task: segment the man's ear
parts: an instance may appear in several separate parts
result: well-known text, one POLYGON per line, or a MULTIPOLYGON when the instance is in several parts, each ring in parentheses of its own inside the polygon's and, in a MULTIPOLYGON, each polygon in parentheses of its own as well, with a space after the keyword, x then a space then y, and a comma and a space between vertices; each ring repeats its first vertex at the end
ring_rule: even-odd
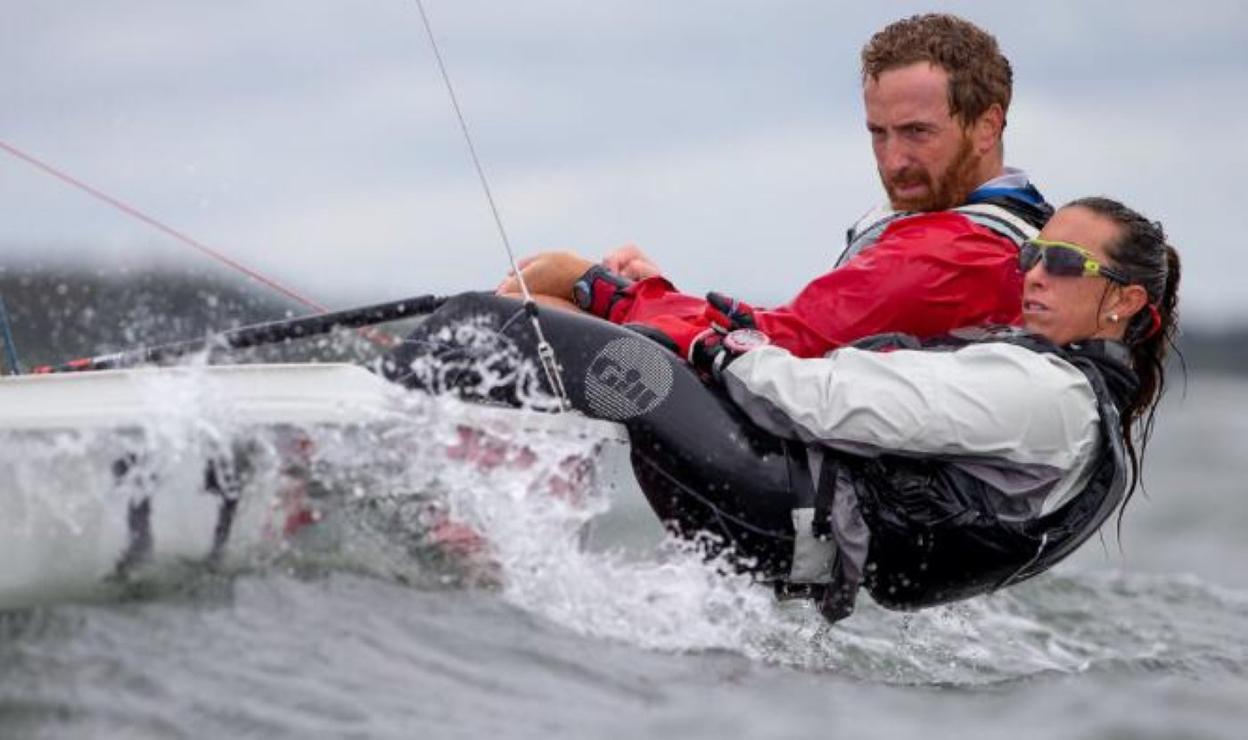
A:
POLYGON ((994 103, 981 114, 971 126, 971 137, 974 150, 980 157, 985 156, 997 150, 1001 144, 1005 120, 1004 112, 1000 104, 994 103))

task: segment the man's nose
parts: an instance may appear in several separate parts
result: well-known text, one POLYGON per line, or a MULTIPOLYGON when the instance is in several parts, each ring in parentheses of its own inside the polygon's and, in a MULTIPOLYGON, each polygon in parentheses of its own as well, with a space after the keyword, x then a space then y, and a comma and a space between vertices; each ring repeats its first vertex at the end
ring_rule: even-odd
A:
POLYGON ((884 135, 877 145, 877 157, 879 166, 887 173, 894 174, 906 168, 911 164, 911 160, 908 148, 897 137, 884 135))

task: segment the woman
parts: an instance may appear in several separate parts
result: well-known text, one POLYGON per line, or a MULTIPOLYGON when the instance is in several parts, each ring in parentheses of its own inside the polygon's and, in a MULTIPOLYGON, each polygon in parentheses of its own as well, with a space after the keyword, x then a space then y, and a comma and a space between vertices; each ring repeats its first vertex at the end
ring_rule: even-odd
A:
POLYGON ((794 563, 782 590, 813 592, 830 618, 847 614, 860 583, 887 607, 912 608, 975 595, 1036 574, 1057 562, 1082 543, 1135 488, 1157 401, 1164 386, 1164 357, 1174 335, 1180 262, 1158 225, 1111 199, 1087 198, 1066 205, 1022 251, 1024 331, 982 331, 921 343, 909 337, 872 341, 872 349, 845 348, 823 359, 801 360, 766 345, 735 357, 711 336, 695 351, 695 362, 722 380, 731 398, 763 429, 806 446, 815 493, 805 516, 797 520, 794 563))
MULTIPOLYGON (((1036 239, 1021 250, 1025 330, 981 330, 933 340, 886 334, 818 359, 799 359, 768 345, 748 351, 748 332, 710 333, 694 344, 690 359, 702 377, 720 380, 728 393, 710 392, 688 365, 642 336, 581 314, 543 311, 542 329, 553 349, 571 405, 588 415, 621 421, 629 431, 634 474, 654 511, 671 529, 692 538, 711 533, 714 548, 786 595, 811 596, 830 620, 847 615, 861 586, 887 607, 917 608, 983 593, 1037 574, 1064 558, 1096 530, 1134 488, 1141 450, 1164 382, 1163 356, 1174 335, 1180 260, 1158 227, 1117 202, 1098 198, 1075 201, 1059 211, 1036 239)), ((382 369, 394 380, 428 390, 452 389, 467 397, 519 405, 543 384, 534 355, 537 340, 515 301, 475 293, 454 298, 424 324, 382 369)))

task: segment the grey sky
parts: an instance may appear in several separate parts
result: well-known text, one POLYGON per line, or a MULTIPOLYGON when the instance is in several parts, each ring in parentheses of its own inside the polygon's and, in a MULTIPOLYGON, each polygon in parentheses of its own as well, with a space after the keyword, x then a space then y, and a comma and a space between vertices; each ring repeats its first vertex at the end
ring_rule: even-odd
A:
MULTIPOLYGON (((1007 162, 1026 168, 1054 203, 1089 194, 1110 194, 1163 221, 1186 259, 1184 302, 1189 319, 1222 322, 1248 319, 1248 291, 1242 290, 1236 173, 1248 171, 1248 9, 1243 2, 876 3, 724 1, 425 0, 516 250, 568 247, 594 255, 628 240, 641 244, 690 293, 718 289, 761 303, 781 303, 837 256, 845 226, 882 197, 862 121, 857 53, 871 33, 893 19, 921 10, 951 9, 994 31, 1014 65, 1016 84, 1007 137, 1007 162)), ((491 286, 506 269, 505 257, 454 121, 412 0, 53 1, 10 3, 0 30, 0 137, 321 300, 339 303, 491 286)), ((184 265, 202 257, 0 153, 0 260, 33 250, 115 261, 166 258, 184 265)))

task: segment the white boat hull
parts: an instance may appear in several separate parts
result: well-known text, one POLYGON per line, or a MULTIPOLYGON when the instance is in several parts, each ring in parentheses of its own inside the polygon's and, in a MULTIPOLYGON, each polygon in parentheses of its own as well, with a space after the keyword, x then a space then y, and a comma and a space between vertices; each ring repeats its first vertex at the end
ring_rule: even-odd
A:
MULTIPOLYGON (((288 534, 316 519, 316 507, 308 501, 310 447, 338 468, 333 475, 351 481, 403 463, 402 454, 384 459, 369 457, 368 434, 401 435, 435 435, 433 419, 412 418, 435 413, 429 404, 415 408, 404 391, 359 367, 340 364, 308 364, 153 368, 0 378, 0 585, 0 610, 107 594, 138 571, 170 563, 191 562, 283 547, 288 534)), ((457 404, 454 424, 500 429, 504 437, 569 427, 568 417, 457 404)), ((601 439, 624 439, 619 426, 578 417, 574 422, 583 434, 601 439)))

